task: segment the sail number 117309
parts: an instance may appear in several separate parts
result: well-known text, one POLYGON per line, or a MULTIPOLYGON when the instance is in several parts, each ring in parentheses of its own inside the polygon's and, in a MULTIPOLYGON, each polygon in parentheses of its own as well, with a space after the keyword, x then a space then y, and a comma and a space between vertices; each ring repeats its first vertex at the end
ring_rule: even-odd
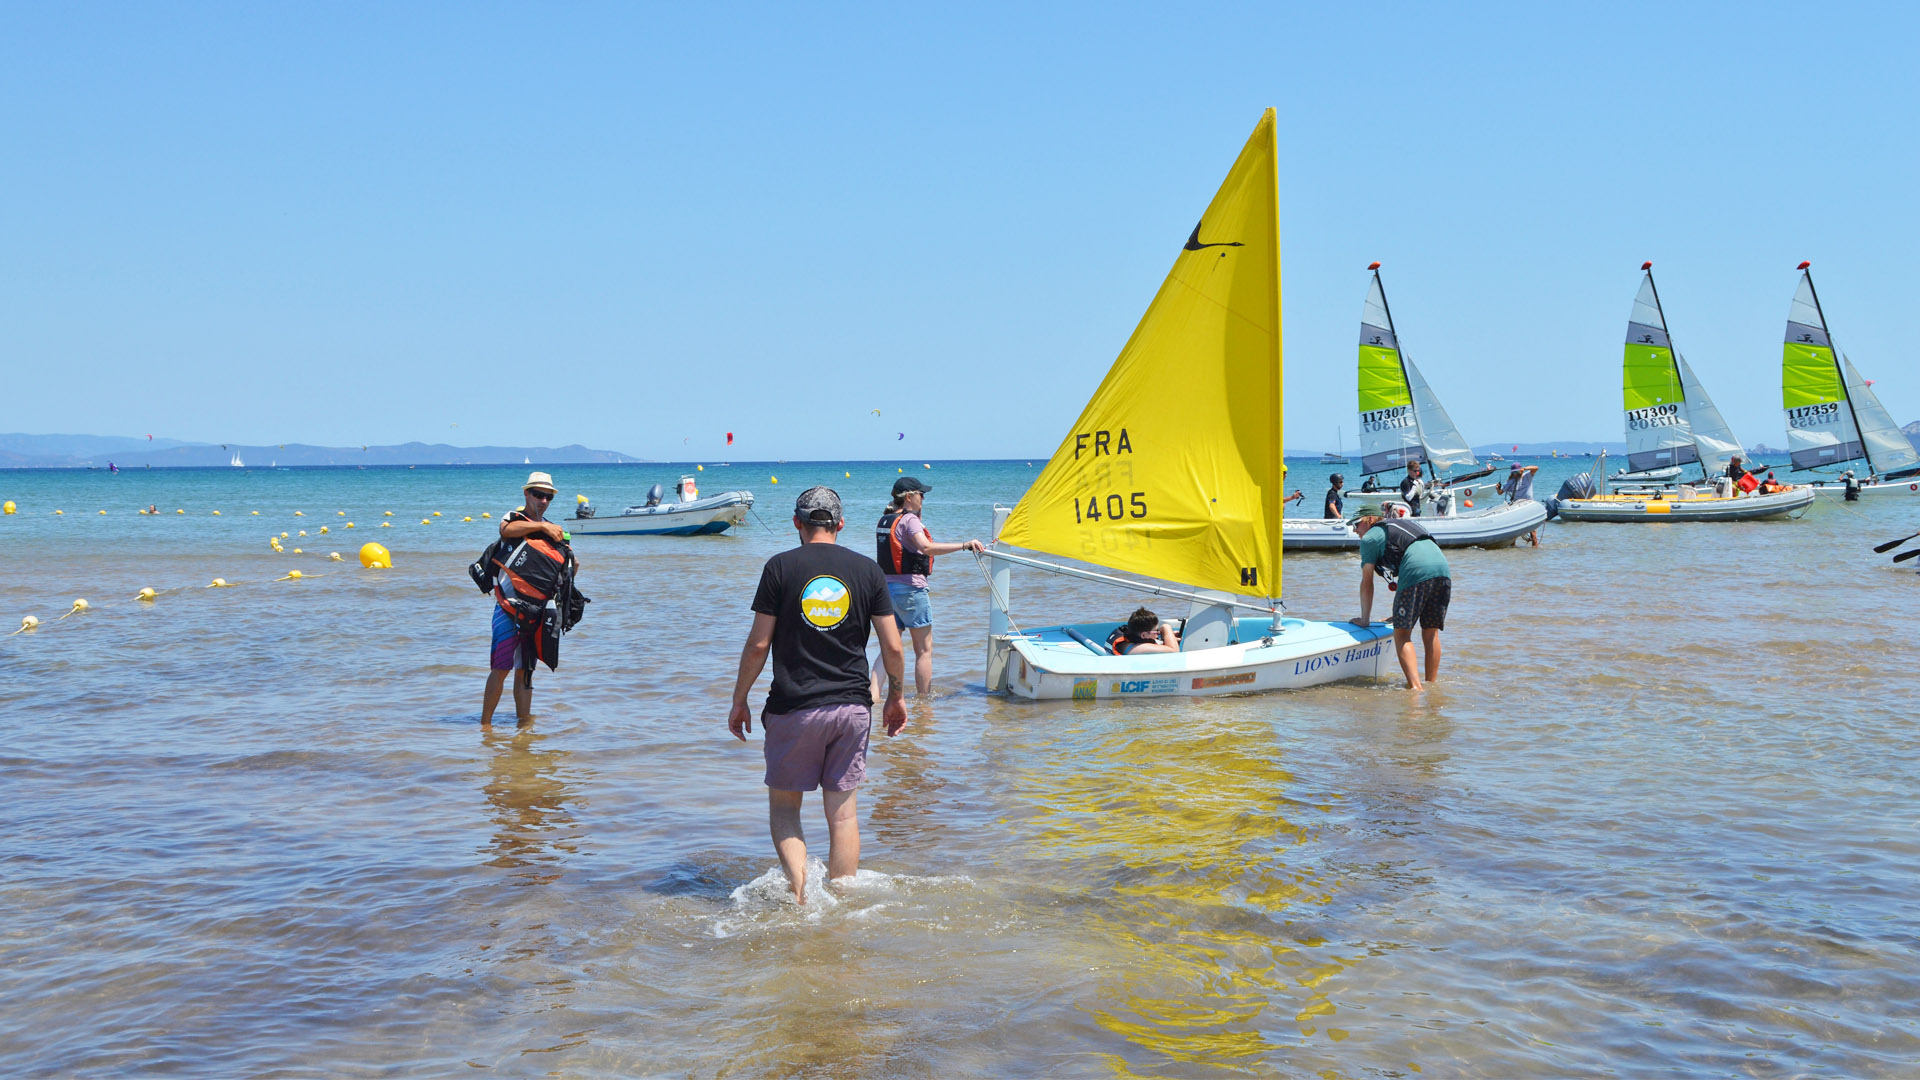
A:
POLYGON ((1088 496, 1083 502, 1076 497, 1074 502, 1076 523, 1082 524, 1104 520, 1141 519, 1147 518, 1148 510, 1144 491, 1135 491, 1125 496, 1116 493, 1103 496, 1095 495, 1088 496))

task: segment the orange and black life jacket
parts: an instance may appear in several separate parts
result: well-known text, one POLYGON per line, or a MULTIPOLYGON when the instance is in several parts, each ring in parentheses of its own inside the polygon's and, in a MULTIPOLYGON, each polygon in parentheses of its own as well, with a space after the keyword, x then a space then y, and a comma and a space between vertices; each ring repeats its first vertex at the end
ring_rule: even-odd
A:
MULTIPOLYGON (((897 523, 906 512, 903 508, 889 508, 880 518, 876 527, 876 558, 887 575, 931 575, 934 561, 930 555, 907 548, 898 534, 897 523)), ((929 532, 926 537, 931 540, 929 532)))

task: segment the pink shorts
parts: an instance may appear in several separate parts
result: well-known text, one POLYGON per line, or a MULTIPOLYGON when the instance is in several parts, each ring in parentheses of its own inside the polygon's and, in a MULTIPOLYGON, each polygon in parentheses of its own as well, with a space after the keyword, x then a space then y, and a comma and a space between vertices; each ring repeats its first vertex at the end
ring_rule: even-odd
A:
POLYGON ((871 726, 871 707, 857 704, 833 704, 798 710, 785 714, 765 714, 762 718, 766 767, 765 786, 776 790, 811 791, 817 787, 833 791, 852 791, 865 779, 865 759, 871 726))

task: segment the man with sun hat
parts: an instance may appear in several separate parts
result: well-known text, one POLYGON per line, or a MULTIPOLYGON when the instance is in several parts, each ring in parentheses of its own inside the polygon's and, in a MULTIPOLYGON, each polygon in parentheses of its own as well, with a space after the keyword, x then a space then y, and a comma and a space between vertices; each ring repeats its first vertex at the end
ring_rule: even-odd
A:
MULTIPOLYGON (((518 626, 508 614, 503 600, 513 597, 512 579, 504 573, 495 579, 496 601, 493 606, 490 669, 483 697, 482 724, 490 725, 509 671, 514 675, 513 699, 518 723, 523 727, 531 723, 531 672, 536 659, 531 634, 518 626)), ((565 537, 561 525, 543 518, 557 491, 548 472, 532 471, 523 487, 523 506, 503 515, 498 532, 503 541, 518 541, 537 533, 559 544, 565 537)))

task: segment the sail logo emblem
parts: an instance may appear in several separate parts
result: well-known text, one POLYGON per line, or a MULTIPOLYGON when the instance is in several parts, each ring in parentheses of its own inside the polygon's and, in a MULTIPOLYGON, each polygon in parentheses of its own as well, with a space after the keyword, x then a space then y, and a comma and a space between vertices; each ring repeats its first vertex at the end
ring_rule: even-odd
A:
POLYGON ((1654 340, 1650 334, 1646 334, 1640 339, 1642 343, 1652 344, 1654 340))
POLYGON ((1803 333, 1797 340, 1804 343, 1812 343, 1813 341, 1811 334, 1803 333))
POLYGON ((823 575, 810 579, 800 592, 801 615, 808 623, 821 630, 833 629, 845 621, 850 611, 850 597, 846 584, 835 577, 823 575))
POLYGON ((1201 242, 1199 235, 1203 222, 1197 222, 1189 238, 1183 246, 1184 250, 1195 251, 1210 247, 1223 247, 1230 246, 1234 247, 1245 246, 1240 242, 1201 242))
POLYGON ((1379 335, 1375 335, 1371 340, 1370 344, 1381 346, 1383 345, 1383 338, 1379 335))

